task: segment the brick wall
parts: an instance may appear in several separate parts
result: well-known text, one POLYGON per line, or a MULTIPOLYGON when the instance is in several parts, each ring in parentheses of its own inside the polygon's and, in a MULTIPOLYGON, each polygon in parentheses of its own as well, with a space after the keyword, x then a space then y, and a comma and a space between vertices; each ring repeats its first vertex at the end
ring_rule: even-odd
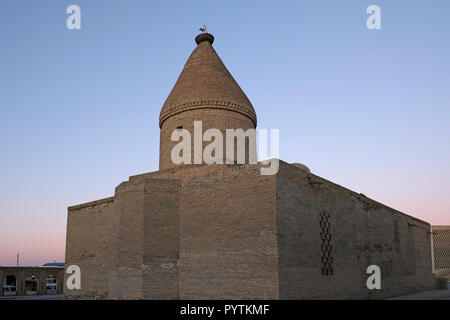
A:
MULTIPOLYGON (((251 128, 255 128, 251 119, 241 114, 236 112, 218 109, 209 109, 206 113, 204 109, 187 111, 175 115, 167 119, 163 124, 160 135, 160 170, 177 167, 172 161, 171 154, 173 147, 180 142, 171 142, 172 132, 180 126, 189 131, 191 135, 191 161, 194 162, 194 121, 202 121, 203 133, 208 129, 215 128, 221 130, 223 137, 223 163, 226 163, 226 134, 225 136, 226 129, 236 129, 240 128, 244 130, 251 128)), ((204 149, 210 142, 203 142, 202 149, 202 155, 204 149)), ((249 150, 247 141, 246 146, 246 159, 248 159, 248 154, 249 150)), ((236 154, 235 150, 235 159, 237 159, 236 154)))
MULTIPOLYGON (((67 298, 77 298, 79 295, 85 298, 100 299, 108 297, 108 286, 110 270, 115 263, 116 251, 116 247, 118 219, 116 205, 113 197, 82 205, 75 206, 68 209, 68 217, 66 241, 66 267, 72 265, 78 265, 81 270, 81 291, 68 290, 64 285, 64 293, 67 298)), ((67 279, 68 274, 65 274, 65 282, 67 279)))
POLYGON ((160 299, 325 299, 340 298, 373 299, 405 294, 433 288, 435 284, 432 274, 429 224, 397 211, 312 174, 303 168, 280 161, 280 171, 275 176, 262 176, 259 171, 260 165, 206 165, 175 168, 134 176, 117 187, 115 197, 69 208, 66 259, 68 265, 77 264, 82 268, 82 290, 75 292, 66 292, 66 298, 160 299), (382 275, 382 290, 370 291, 366 288, 367 268, 371 264, 379 265, 382 275))
POLYGON ((339 186, 297 167, 281 162, 277 180, 277 211, 278 215, 280 298, 285 299, 307 298, 312 299, 353 298, 357 299, 380 298, 434 288, 435 283, 431 271, 431 261, 429 224, 382 205, 366 197, 339 186), (366 268, 373 263, 381 268, 382 281, 381 290, 369 291, 366 286, 367 275, 366 268), (322 236, 324 231, 323 215, 328 216, 329 247, 324 253, 322 236), (323 268, 330 268, 330 260, 332 272, 324 272, 323 268))
POLYGON ((180 217, 180 260, 179 293, 181 299, 278 299, 278 293, 275 200, 275 176, 260 176, 258 166, 233 166, 224 170, 218 170, 202 176, 198 175, 186 177, 183 181, 180 217))

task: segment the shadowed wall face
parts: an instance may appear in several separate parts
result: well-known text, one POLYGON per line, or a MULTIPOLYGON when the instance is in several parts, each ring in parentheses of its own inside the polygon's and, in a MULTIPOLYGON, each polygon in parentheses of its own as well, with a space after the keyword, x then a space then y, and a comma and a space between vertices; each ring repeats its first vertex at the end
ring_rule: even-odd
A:
POLYGON ((279 263, 280 299, 331 299, 344 297, 348 299, 376 299, 433 289, 435 285, 431 270, 430 228, 429 224, 399 212, 312 174, 306 170, 280 162, 280 170, 277 176, 277 216, 279 263), (379 266, 381 271, 381 290, 368 290, 366 283, 368 277, 367 268, 372 265, 379 266))

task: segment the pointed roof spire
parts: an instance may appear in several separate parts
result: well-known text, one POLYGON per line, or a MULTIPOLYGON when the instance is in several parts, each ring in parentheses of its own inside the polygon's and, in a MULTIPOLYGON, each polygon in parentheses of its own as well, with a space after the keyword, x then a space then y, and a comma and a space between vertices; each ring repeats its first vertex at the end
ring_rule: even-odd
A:
POLYGON ((203 32, 195 38, 197 45, 185 65, 176 83, 165 102, 160 114, 159 122, 160 128, 165 120, 173 115, 189 110, 215 108, 228 110, 240 113, 250 118, 256 126, 257 118, 253 107, 250 101, 229 72, 212 46, 214 39, 213 35, 203 32))

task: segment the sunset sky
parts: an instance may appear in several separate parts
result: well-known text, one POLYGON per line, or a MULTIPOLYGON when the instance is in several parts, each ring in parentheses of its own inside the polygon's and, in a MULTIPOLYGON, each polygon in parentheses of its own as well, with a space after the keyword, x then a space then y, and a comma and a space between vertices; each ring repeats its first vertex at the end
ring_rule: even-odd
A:
POLYGON ((38 265, 55 260, 64 261, 67 207, 113 195, 115 187, 132 175, 158 170, 159 156, 159 111, 195 45, 194 38, 203 23, 215 37, 214 47, 253 104, 258 116, 258 128, 280 129, 280 157, 283 161, 304 163, 313 173, 434 225, 450 225, 450 18, 450 0, 419 1, 393 0, 298 1, 249 1, 63 0, 0 0, 0 265, 15 265, 18 251, 21 265, 38 265), (381 7, 381 30, 370 30, 366 27, 367 7, 373 3, 381 7), (81 30, 68 30, 66 8, 73 3, 81 7, 81 30))

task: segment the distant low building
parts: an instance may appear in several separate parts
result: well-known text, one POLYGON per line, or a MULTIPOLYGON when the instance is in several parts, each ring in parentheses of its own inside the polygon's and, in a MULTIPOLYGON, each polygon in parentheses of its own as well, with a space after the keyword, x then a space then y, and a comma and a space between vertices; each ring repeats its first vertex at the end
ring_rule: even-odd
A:
POLYGON ((437 277, 446 278, 450 280, 450 226, 432 226, 433 242, 432 240, 433 267, 433 271, 437 277))
POLYGON ((51 263, 47 263, 42 266, 46 267, 64 267, 65 265, 65 263, 63 262, 55 262, 51 263))
POLYGON ((0 295, 17 295, 21 296, 30 295, 39 295, 60 294, 63 292, 64 272, 64 263, 47 263, 42 266, 0 266, 0 295))

